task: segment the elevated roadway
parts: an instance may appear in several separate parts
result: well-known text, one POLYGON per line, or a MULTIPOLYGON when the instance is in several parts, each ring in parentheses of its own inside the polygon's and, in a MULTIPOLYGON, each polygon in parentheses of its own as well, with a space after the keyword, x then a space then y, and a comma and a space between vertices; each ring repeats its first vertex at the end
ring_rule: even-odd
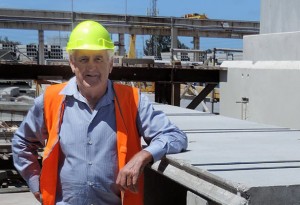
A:
MULTIPOLYGON (((205 19, 192 19, 173 17, 155 17, 143 16, 125 15, 107 14, 93 13, 73 12, 38 10, 23 10, 3 8, 0 11, 0 28, 9 29, 29 29, 38 30, 39 51, 44 49, 44 31, 47 30, 70 31, 79 22, 86 20, 94 20, 101 23, 108 29, 110 33, 118 34, 119 38, 116 44, 119 48, 119 55, 124 56, 125 54, 124 34, 147 35, 156 35, 171 36, 171 49, 178 47, 177 36, 186 36, 193 37, 194 49, 200 49, 200 37, 229 38, 241 39, 245 35, 249 35, 258 34, 260 26, 259 22, 253 21, 239 21, 227 20, 205 19)), ((39 52, 39 60, 40 64, 44 64, 44 52, 39 52)))
POLYGON ((146 16, 126 15, 93 13, 57 11, 41 10, 22 10, 18 9, 0 8, 0 28, 13 29, 55 30, 64 31, 72 31, 72 24, 75 24, 84 20, 94 20, 103 24, 111 33, 115 33, 143 35, 162 35, 171 36, 171 29, 177 29, 177 35, 180 36, 226 38, 241 38, 245 35, 258 34, 260 26, 259 22, 255 21, 239 21, 220 19, 222 20, 212 19, 189 19, 177 17, 152 17, 146 16))

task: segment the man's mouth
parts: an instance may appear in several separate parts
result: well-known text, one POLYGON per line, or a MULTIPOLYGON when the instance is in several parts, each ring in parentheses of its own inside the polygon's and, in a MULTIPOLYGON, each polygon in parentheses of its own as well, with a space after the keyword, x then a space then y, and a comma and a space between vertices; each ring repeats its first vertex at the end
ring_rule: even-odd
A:
POLYGON ((97 77, 97 75, 95 74, 88 74, 85 76, 90 77, 97 77))

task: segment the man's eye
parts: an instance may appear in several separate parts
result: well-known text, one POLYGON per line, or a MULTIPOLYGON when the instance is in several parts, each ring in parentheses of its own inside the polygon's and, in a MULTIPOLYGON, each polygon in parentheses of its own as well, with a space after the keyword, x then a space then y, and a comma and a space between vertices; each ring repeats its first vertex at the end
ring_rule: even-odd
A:
POLYGON ((103 61, 103 58, 102 57, 98 57, 97 56, 96 61, 101 62, 103 61))
POLYGON ((88 61, 88 59, 86 58, 82 58, 78 60, 82 63, 84 63, 88 61))

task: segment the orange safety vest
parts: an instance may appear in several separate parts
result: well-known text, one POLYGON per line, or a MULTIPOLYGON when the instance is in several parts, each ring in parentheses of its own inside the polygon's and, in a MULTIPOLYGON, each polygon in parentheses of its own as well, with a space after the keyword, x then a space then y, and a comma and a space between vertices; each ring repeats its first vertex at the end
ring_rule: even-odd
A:
MULTIPOLYGON (((60 148, 59 137, 60 123, 62 122, 64 107, 64 103, 65 95, 59 95, 59 92, 65 87, 66 83, 49 86, 44 93, 44 113, 45 121, 49 136, 44 151, 42 169, 40 179, 40 188, 42 197, 43 205, 55 205, 56 188, 58 173, 58 165, 60 148)), ((136 126, 136 120, 138 108, 138 89, 131 87, 118 84, 114 84, 115 95, 114 99, 116 120, 117 149, 119 170, 124 167, 127 162, 137 153, 141 150, 141 145, 140 136, 138 133, 136 126)), ((122 194, 122 205, 143 205, 143 199, 144 195, 143 191, 144 185, 144 180, 142 175, 139 180, 139 193, 135 194, 128 191, 122 194)))

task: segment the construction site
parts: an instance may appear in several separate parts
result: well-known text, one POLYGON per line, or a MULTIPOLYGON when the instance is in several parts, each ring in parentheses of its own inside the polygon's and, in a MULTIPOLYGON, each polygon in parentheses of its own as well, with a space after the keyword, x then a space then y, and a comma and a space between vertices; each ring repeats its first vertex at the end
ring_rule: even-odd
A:
MULTIPOLYGON (((300 40, 299 8, 300 2, 296 0, 260 0, 260 21, 243 21, 223 19, 212 19, 206 13, 190 13, 177 17, 158 16, 157 0, 152 0, 148 16, 94 13, 84 12, 0 8, 0 29, 36 30, 38 40, 38 44, 18 44, 4 43, 0 45, 0 203, 4 205, 28 205, 39 204, 30 191, 28 186, 15 169, 12 157, 11 139, 36 99, 44 91, 47 86, 69 80, 74 74, 70 68, 66 45, 50 44, 45 43, 44 31, 71 31, 74 26, 84 20, 94 20, 106 27, 109 32, 117 36, 118 40, 114 42, 113 70, 109 75, 110 80, 137 87, 150 98, 155 109, 163 111, 171 121, 181 129, 188 137, 188 148, 184 152, 164 156, 161 160, 147 166, 144 171, 144 205, 172 204, 179 205, 291 205, 300 204, 300 157, 300 94, 297 90, 300 86, 300 48, 296 45, 300 40), (154 51, 150 54, 139 57, 136 53, 136 38, 139 34, 151 36, 152 44, 159 45, 159 36, 168 36, 170 43, 168 51, 154 51), (200 38, 242 39, 243 49, 215 47, 205 50, 200 49, 200 40, 200 38), (180 48, 179 36, 192 38, 193 48, 180 48), (125 42, 125 38, 129 38, 129 46, 125 42)), ((43 150, 39 152, 42 160, 43 150)))

